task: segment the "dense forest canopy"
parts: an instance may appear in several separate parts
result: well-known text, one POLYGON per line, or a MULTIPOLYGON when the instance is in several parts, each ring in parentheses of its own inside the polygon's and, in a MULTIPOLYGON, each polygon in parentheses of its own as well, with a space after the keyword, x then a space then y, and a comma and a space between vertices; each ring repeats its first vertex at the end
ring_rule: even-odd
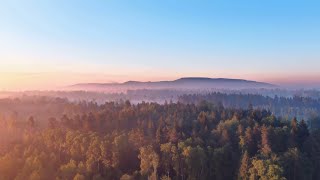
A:
POLYGON ((133 104, 128 101, 99 103, 83 101, 78 103, 59 98, 36 97, 24 99, 3 99, 0 103, 1 144, 0 155, 0 179, 76 179, 174 179, 222 179, 320 179, 320 132, 315 126, 311 129, 307 123, 310 119, 284 118, 273 115, 269 109, 247 107, 225 107, 220 103, 211 103, 207 101, 201 101, 197 103, 166 103, 162 104, 145 102, 133 104))

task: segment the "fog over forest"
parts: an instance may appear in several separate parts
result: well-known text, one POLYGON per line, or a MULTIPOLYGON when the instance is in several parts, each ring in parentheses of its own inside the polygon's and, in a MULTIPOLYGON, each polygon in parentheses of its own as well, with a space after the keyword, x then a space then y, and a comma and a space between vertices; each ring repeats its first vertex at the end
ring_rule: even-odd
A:
POLYGON ((78 90, 1 92, 0 111, 1 146, 0 151, 0 179, 111 179, 221 179, 291 179, 319 179, 320 125, 320 92, 316 90, 285 89, 274 86, 250 88, 238 87, 219 88, 189 84, 194 88, 174 87, 161 88, 156 85, 146 86, 132 81, 130 87, 123 87, 119 93, 114 92, 117 85, 107 85, 112 87, 88 90, 86 86, 78 90))
POLYGON ((0 0, 0 180, 320 180, 320 10, 320 1, 269 0, 265 1, 200 1, 164 0, 158 1, 142 0, 90 1, 68 0, 30 0, 0 0))

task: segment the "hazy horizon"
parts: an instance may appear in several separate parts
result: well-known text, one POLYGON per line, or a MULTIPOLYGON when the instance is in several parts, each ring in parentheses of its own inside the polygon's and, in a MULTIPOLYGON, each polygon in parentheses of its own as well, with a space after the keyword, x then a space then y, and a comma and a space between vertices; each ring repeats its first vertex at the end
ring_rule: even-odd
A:
POLYGON ((1 73, 7 75, 3 76, 0 76, 0 81, 2 89, 0 91, 18 91, 41 90, 62 90, 70 86, 78 84, 95 83, 123 83, 129 81, 151 82, 164 81, 173 81, 182 78, 190 77, 211 78, 239 79, 244 80, 253 81, 272 84, 277 86, 275 88, 294 89, 320 89, 319 83, 309 82, 306 81, 302 82, 293 82, 289 80, 287 81, 267 81, 256 79, 241 78, 241 76, 233 76, 229 77, 225 76, 219 76, 215 77, 209 76, 185 76, 163 77, 148 78, 142 77, 142 78, 131 76, 131 78, 127 76, 116 75, 96 74, 82 73, 56 73, 53 72, 49 73, 20 73, 16 74, 12 73, 1 73), (8 74, 12 74, 12 79, 8 78, 8 74), (60 76, 57 78, 57 74, 60 76))
POLYGON ((320 180, 320 1, 272 0, 221 1, 143 0, 86 1, 76 0, 0 0, 0 180, 177 180, 237 180, 241 179, 306 180, 320 180))
POLYGON ((142 1, 85 2, 73 1, 17 1, 0 1, 0 23, 2 27, 0 33, 0 90, 11 90, 50 89, 78 83, 89 83, 122 82, 131 80, 144 81, 172 80, 183 77, 233 78, 257 81, 298 88, 320 88, 319 60, 320 41, 320 13, 317 8, 319 3, 315 1, 302 2, 294 1, 273 1, 259 2, 255 1, 237 2, 228 1, 218 2, 192 2, 164 1, 158 2, 142 1))

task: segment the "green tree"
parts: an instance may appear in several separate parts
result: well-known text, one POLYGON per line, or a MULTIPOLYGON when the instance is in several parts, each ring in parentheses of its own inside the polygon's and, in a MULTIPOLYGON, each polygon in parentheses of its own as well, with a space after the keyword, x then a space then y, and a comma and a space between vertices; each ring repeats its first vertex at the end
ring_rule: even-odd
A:
POLYGON ((304 120, 301 120, 299 123, 298 127, 297 136, 297 144, 300 149, 302 149, 304 143, 307 139, 309 136, 309 130, 307 125, 304 120))
POLYGON ((72 160, 70 160, 68 164, 62 165, 60 168, 60 174, 62 178, 67 180, 68 179, 73 179, 73 178, 77 173, 77 166, 76 161, 72 160))
POLYGON ((272 152, 270 142, 270 129, 264 125, 263 125, 261 129, 261 150, 262 154, 267 155, 268 155, 272 152))
POLYGON ((74 176, 73 180, 85 180, 86 179, 84 175, 78 173, 74 176))
POLYGON ((312 179, 312 175, 311 177, 312 172, 311 165, 311 161, 296 148, 292 148, 285 152, 285 153, 282 158, 282 163, 285 171, 285 176, 286 178, 291 180, 306 179, 312 179))
POLYGON ((206 166, 207 168, 207 160, 206 162, 207 157, 205 153, 204 149, 199 146, 195 147, 187 146, 189 147, 184 148, 183 152, 183 156, 185 157, 186 164, 188 172, 188 179, 192 180, 196 180, 200 178, 205 178, 206 176, 205 172, 207 171, 206 166))
POLYGON ((145 175, 152 179, 157 177, 157 169, 159 165, 159 158, 158 154, 154 151, 152 146, 148 145, 150 146, 142 147, 140 149, 139 159, 141 160, 140 167, 141 171, 140 169, 142 175, 145 175))
POLYGON ((172 143, 168 143, 164 144, 161 144, 160 146, 160 150, 162 154, 161 161, 163 165, 166 172, 166 174, 169 178, 170 174, 170 171, 172 167, 173 163, 172 158, 173 160, 172 153, 172 145, 173 147, 172 143))
POLYGON ((268 159, 266 160, 254 158, 252 161, 251 167, 249 170, 249 175, 250 173, 249 179, 252 180, 285 180, 285 178, 283 175, 283 171, 282 167, 268 159))

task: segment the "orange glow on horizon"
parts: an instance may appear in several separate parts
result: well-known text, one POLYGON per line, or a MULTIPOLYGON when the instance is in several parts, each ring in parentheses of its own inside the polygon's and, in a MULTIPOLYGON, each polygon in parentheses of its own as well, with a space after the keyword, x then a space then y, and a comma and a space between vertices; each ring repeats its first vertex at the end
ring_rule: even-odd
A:
POLYGON ((33 73, 0 73, 0 90, 53 90, 64 87, 70 85, 80 83, 98 83, 123 82, 131 80, 136 81, 157 81, 174 80, 183 77, 199 77, 222 78, 228 78, 243 79, 263 82, 272 83, 278 85, 311 85, 320 84, 320 77, 315 75, 308 75, 303 76, 291 75, 285 75, 275 74, 272 76, 264 76, 261 74, 248 74, 236 75, 228 73, 224 73, 220 72, 213 75, 209 73, 190 73, 190 75, 186 76, 182 73, 175 73, 171 72, 166 74, 166 76, 162 76, 159 72, 154 71, 154 73, 147 71, 141 72, 135 71, 137 72, 131 72, 131 74, 125 75, 118 74, 96 73, 84 73, 62 72, 33 73), (148 76, 144 75, 148 73, 148 76))

